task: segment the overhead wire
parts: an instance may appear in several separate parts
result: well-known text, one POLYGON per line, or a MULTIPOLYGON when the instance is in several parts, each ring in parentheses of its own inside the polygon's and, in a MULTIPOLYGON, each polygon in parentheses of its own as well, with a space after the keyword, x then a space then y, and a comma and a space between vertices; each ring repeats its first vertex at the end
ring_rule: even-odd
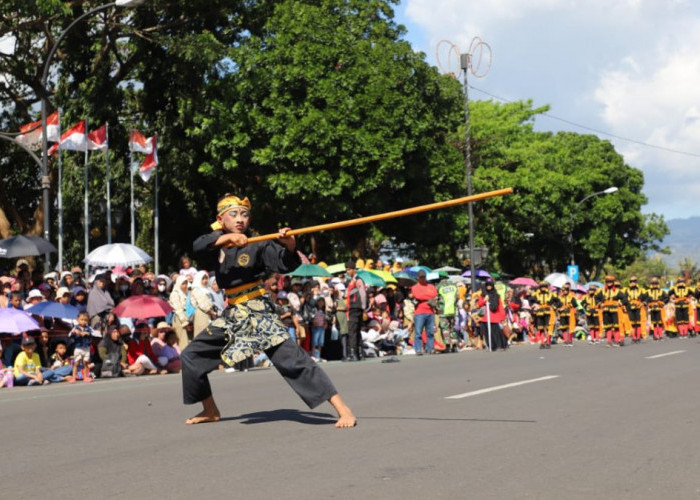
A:
MULTIPOLYGON (((695 153, 653 144, 638 140, 618 135, 575 122, 545 112, 540 115, 586 130, 620 140, 646 147, 664 151, 672 153, 679 154, 696 158, 700 158, 700 153, 695 153)), ((511 103, 515 101, 506 99, 474 86, 470 84, 469 87, 474 90, 502 102, 511 103)))

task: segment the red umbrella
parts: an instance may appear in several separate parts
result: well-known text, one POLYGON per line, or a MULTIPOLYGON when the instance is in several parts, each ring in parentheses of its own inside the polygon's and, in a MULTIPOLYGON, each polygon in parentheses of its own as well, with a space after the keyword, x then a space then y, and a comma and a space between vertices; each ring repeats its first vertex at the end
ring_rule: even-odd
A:
POLYGON ((136 295, 126 299, 116 306, 112 311, 117 317, 122 317, 142 319, 165 316, 174 309, 169 304, 169 303, 161 298, 149 295, 136 295))

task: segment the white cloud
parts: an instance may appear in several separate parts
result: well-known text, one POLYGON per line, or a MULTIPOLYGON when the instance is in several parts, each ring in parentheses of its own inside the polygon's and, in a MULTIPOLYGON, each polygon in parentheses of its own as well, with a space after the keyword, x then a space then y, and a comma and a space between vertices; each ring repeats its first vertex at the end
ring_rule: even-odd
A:
MULTIPOLYGON (((487 2, 465 2, 461 0, 406 0, 405 15, 410 29, 421 30, 424 47, 414 47, 427 53, 430 63, 435 63, 435 48, 439 40, 451 40, 465 53, 473 36, 479 35, 493 48, 493 62, 489 75, 482 81, 470 80, 473 85, 510 100, 533 98, 535 105, 550 104, 554 115, 613 134, 673 149, 700 153, 700 40, 700 4, 687 0, 498 0, 487 2)), ((635 145, 629 142, 611 139, 630 165, 641 169, 645 175, 645 193, 650 201, 645 210, 662 213, 668 218, 700 214, 700 205, 691 200, 700 196, 700 159, 635 145)), ((560 130, 562 123, 543 118, 538 121, 538 129, 560 130)), ((489 98, 473 92, 472 98, 489 98)))
MULTIPOLYGON (((604 106, 601 116, 608 130, 618 135, 633 137, 645 142, 671 149, 700 154, 700 84, 700 54, 696 49, 700 41, 700 19, 690 18, 679 23, 680 30, 670 32, 656 40, 656 48, 648 54, 623 57, 618 69, 610 69, 602 73, 594 93, 595 99, 604 106), (635 64, 624 64, 632 58, 635 64)), ((628 162, 644 171, 646 179, 645 191, 650 199, 650 208, 665 213, 671 218, 698 214, 694 201, 700 194, 700 158, 647 148, 630 148, 620 144, 619 149, 624 153, 628 162)))

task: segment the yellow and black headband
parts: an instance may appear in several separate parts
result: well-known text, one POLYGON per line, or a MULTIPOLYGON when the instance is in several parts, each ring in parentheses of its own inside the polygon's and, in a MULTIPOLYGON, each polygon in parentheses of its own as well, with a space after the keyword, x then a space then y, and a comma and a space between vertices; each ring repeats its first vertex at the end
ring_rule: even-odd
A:
MULTIPOLYGON (((231 195, 232 196, 227 196, 219 201, 217 205, 217 216, 221 216, 228 211, 234 208, 241 207, 250 210, 252 205, 247 197, 240 199, 239 197, 231 195)), ((223 229, 223 226, 218 220, 211 224, 211 228, 214 230, 219 230, 223 229)))

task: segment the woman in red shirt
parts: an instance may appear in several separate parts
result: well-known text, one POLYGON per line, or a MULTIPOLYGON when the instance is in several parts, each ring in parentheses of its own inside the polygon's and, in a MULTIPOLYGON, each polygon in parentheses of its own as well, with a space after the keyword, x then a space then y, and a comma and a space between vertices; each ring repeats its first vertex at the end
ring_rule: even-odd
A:
POLYGON ((135 339, 128 341, 127 357, 129 365, 129 372, 138 375, 144 374, 146 372, 150 374, 158 374, 156 373, 166 374, 168 370, 162 369, 159 370, 155 363, 155 357, 153 354, 149 338, 150 330, 148 324, 144 322, 135 323, 134 332, 135 339))

